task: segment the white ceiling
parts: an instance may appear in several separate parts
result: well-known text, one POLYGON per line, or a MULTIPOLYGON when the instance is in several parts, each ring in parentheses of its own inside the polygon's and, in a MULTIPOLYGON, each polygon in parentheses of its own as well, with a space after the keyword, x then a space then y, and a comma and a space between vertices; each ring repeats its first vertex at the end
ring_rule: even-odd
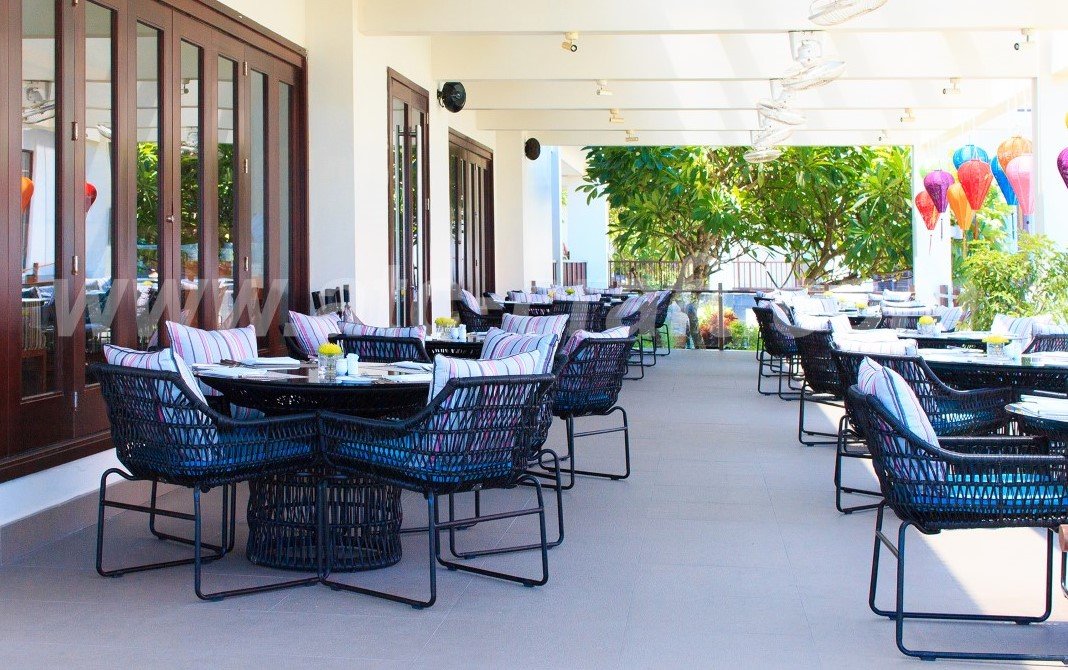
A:
MULTIPOLYGON (((452 0, 362 0, 358 24, 363 34, 430 36, 435 80, 461 80, 468 90, 468 105, 483 130, 520 130, 548 144, 569 145, 623 143, 626 129, 635 130, 643 144, 749 144, 749 131, 758 128, 757 99, 772 95, 771 80, 782 76, 792 65, 789 31, 821 29, 808 20, 808 0, 452 0), (566 31, 579 31, 576 54, 560 48, 566 31), (607 80, 613 96, 596 96, 597 80, 607 80), (610 108, 621 109, 625 123, 608 123, 610 108)), ((790 144, 924 143, 977 124, 1019 124, 1019 114, 1003 112, 1031 108, 1032 82, 1041 69, 1056 74, 1068 67, 1062 31, 1068 30, 1068 0, 889 0, 883 8, 823 33, 824 53, 847 62, 844 77, 820 89, 798 94, 793 103, 809 119, 790 144), (1023 28, 1037 29, 1035 46, 1015 49, 1023 28), (950 78, 960 78, 961 95, 945 95, 950 78), (915 123, 901 123, 906 106, 915 110, 915 123)))

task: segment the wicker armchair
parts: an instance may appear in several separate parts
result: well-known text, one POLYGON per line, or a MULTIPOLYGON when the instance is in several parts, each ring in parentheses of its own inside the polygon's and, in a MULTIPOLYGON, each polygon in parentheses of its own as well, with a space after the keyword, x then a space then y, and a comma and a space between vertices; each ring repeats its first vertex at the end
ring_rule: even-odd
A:
POLYGON ((1034 335, 1032 340, 1023 352, 1027 354, 1049 352, 1068 352, 1068 334, 1042 334, 1038 335, 1034 335))
POLYGON ((839 423, 839 430, 833 433, 811 430, 805 426, 805 403, 815 403, 843 410, 845 388, 842 383, 833 355, 834 346, 831 333, 827 331, 814 331, 795 339, 800 365, 804 375, 799 401, 798 424, 798 439, 804 446, 838 445, 843 431, 845 416, 839 423), (806 439, 812 437, 834 438, 821 440, 806 439))
POLYGON ((491 310, 484 313, 475 311, 462 300, 456 300, 454 304, 461 323, 466 326, 468 331, 473 332, 484 332, 488 330, 492 327, 500 327, 503 312, 496 310, 491 310))
POLYGON ((423 342, 417 338, 375 336, 331 335, 330 340, 342 346, 345 354, 354 353, 358 355, 361 362, 380 363, 393 363, 403 361, 432 362, 423 342))
POLYGON ((287 332, 287 324, 279 324, 279 330, 288 355, 293 358, 300 361, 306 361, 310 360, 310 356, 303 348, 295 336, 287 332))
POLYGON ((596 332, 605 331, 608 312, 608 306, 601 302, 577 301, 558 301, 551 303, 550 313, 554 315, 567 314, 569 318, 567 324, 567 333, 572 333, 581 330, 596 332))
POLYGON ((796 342, 787 329, 790 324, 777 324, 774 313, 770 307, 756 306, 752 308, 758 322, 761 346, 758 352, 758 378, 757 391, 762 395, 778 395, 781 399, 790 400, 799 398, 800 389, 793 386, 792 381, 797 377, 797 360, 798 352, 796 342), (778 385, 776 390, 765 391, 762 385, 764 379, 776 379, 778 385), (784 380, 787 386, 784 390, 784 380))
POLYGON ((665 356, 670 355, 672 347, 671 345, 670 328, 667 322, 667 314, 671 304, 675 296, 675 291, 671 290, 660 291, 657 298, 652 337, 653 356, 665 356), (666 344, 666 351, 659 351, 659 343, 662 336, 666 344))
POLYGON ((199 599, 212 600, 318 582, 318 576, 246 588, 209 592, 202 590, 202 564, 221 557, 232 547, 234 531, 234 483, 311 466, 319 442, 314 415, 304 415, 237 422, 211 409, 188 390, 178 374, 94 363, 90 373, 99 381, 110 419, 112 439, 119 460, 126 469, 110 468, 102 474, 97 528, 96 569, 101 576, 116 577, 128 573, 193 563, 194 567, 194 590, 199 599), (104 509, 109 507, 141 512, 150 515, 150 525, 157 537, 193 546, 193 558, 109 569, 103 567, 104 529, 104 509), (215 487, 224 487, 222 542, 217 546, 202 542, 201 494, 215 487), (149 507, 107 500, 107 481, 113 474, 130 481, 152 481, 154 499, 149 507), (193 514, 160 509, 155 504, 156 483, 169 483, 193 489, 193 514), (191 521, 195 524, 193 540, 156 533, 154 523, 156 516, 191 521), (203 550, 207 549, 213 553, 204 557, 203 550))
MULTIPOLYGON (((950 387, 940 380, 921 357, 847 352, 835 349, 833 354, 843 388, 847 389, 857 383, 859 367, 864 358, 871 358, 874 362, 894 370, 903 377, 916 394, 936 433, 941 436, 987 435, 1007 427, 1009 416, 1003 407, 1015 400, 1015 393, 1008 388, 961 391, 950 387)), ((848 508, 843 507, 842 494, 881 495, 879 492, 843 487, 841 482, 842 458, 870 458, 870 452, 850 449, 851 443, 862 439, 856 414, 847 395, 845 405, 846 413, 842 427, 835 467, 836 508, 843 513, 876 508, 878 503, 848 508)))
POLYGON ((918 326, 918 322, 922 315, 883 315, 880 319, 877 328, 882 329, 906 329, 915 330, 918 326))
MULTIPOLYGON (((543 491, 537 478, 525 472, 539 408, 554 381, 552 375, 453 378, 420 414, 403 421, 377 421, 324 412, 319 419, 324 460, 344 475, 368 476, 423 495, 427 503, 429 558, 429 599, 422 600, 331 580, 331 557, 326 553, 321 580, 333 588, 384 598, 420 609, 432 606, 437 598, 436 567, 439 562, 448 568, 513 581, 530 587, 544 584, 549 580, 543 491), (439 533, 446 529, 454 546, 456 529, 487 521, 503 520, 536 514, 540 523, 541 577, 529 578, 447 560, 441 556, 439 533), (441 522, 438 509, 438 496, 492 488, 510 488, 525 482, 536 488, 536 506, 469 519, 456 519, 451 504, 449 521, 441 522)), ((324 537, 327 553, 333 542, 324 537)), ((319 485, 325 492, 326 480, 319 485)))
MULTIPOLYGON (((878 506, 868 606, 877 614, 896 621, 896 644, 903 654, 927 660, 938 658, 1014 661, 1029 660, 1068 661, 1068 654, 1026 654, 995 651, 921 650, 910 648, 904 644, 904 622, 911 619, 1028 624, 1046 621, 1052 608, 1054 532, 1057 527, 1068 522, 1068 462, 1063 455, 1050 455, 1043 438, 1002 436, 941 438, 938 446, 928 443, 897 421, 874 396, 864 395, 854 386, 847 393, 871 453, 885 501, 878 506), (1040 528, 1046 530, 1045 581, 1045 609, 1037 615, 1012 615, 917 611, 904 610, 906 543, 909 526, 928 536, 955 529, 1040 528), (897 559, 896 601, 892 610, 877 606, 880 555, 884 544, 897 559), (896 546, 882 529, 887 505, 900 518, 896 546)), ((1011 569, 1024 569, 1015 563, 1011 569)))

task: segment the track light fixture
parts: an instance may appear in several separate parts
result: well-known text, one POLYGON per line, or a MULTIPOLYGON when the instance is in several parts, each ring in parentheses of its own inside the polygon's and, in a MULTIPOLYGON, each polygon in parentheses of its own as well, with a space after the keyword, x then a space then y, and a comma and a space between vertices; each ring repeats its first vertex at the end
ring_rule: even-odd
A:
POLYGON ((1022 39, 1014 43, 1013 48, 1018 51, 1029 48, 1035 44, 1034 37, 1034 30, 1030 28, 1024 28, 1020 30, 1022 39))
POLYGON ((577 52, 579 48, 577 42, 579 36, 579 32, 564 32, 564 40, 561 45, 561 48, 566 51, 573 53, 577 52))
POLYGON ((609 89, 607 80, 597 80, 597 85, 596 96, 612 96, 613 92, 609 89))
POLYGON ((625 120, 620 109, 613 108, 609 110, 610 115, 609 118, 609 122, 615 124, 622 124, 625 120))
POLYGON ((634 130, 629 129, 625 131, 625 141, 628 143, 637 143, 640 139, 634 130))
POLYGON ((957 95, 961 94, 960 84, 961 78, 950 78, 950 85, 942 90, 943 95, 957 95))
POLYGON ((903 117, 902 115, 899 119, 900 123, 914 123, 917 119, 912 108, 905 108, 903 117))

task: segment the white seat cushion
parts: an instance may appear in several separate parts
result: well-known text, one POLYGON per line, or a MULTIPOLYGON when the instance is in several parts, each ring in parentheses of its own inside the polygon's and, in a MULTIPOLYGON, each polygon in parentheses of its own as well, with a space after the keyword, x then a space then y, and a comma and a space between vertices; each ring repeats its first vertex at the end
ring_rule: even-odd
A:
POLYGON ((905 356, 915 356, 917 352, 917 342, 911 339, 879 340, 854 337, 849 334, 843 335, 836 333, 832 336, 836 346, 843 351, 858 353, 905 356))

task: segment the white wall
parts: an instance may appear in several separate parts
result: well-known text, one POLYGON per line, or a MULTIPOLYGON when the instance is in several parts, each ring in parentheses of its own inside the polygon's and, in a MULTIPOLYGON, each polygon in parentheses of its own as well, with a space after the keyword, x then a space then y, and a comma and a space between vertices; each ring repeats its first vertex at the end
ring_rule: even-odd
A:
POLYGON ((580 178, 567 179, 568 195, 567 214, 568 220, 567 239, 572 261, 585 261, 587 265, 587 284, 592 287, 609 287, 609 267, 610 245, 607 232, 609 209, 607 199, 599 198, 587 204, 587 194, 576 190, 584 181, 580 178))
POLYGON ((220 0, 223 4, 227 5, 247 18, 292 41, 299 45, 307 46, 306 5, 324 8, 316 11, 328 11, 327 8, 333 9, 333 0, 276 0, 220 0))

